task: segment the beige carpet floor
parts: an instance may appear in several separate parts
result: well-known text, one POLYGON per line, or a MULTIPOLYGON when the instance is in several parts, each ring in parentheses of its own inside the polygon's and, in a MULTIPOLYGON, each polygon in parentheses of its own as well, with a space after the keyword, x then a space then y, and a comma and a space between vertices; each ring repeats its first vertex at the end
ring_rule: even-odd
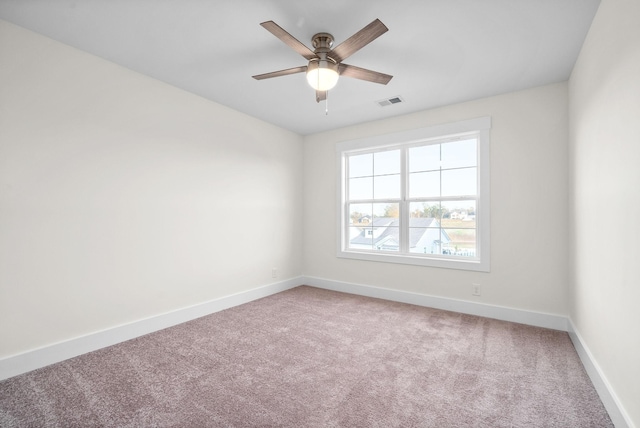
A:
POLYGON ((613 426, 566 333, 557 331, 307 287, 300 287, 0 382, 0 427, 172 427, 609 427, 613 426))

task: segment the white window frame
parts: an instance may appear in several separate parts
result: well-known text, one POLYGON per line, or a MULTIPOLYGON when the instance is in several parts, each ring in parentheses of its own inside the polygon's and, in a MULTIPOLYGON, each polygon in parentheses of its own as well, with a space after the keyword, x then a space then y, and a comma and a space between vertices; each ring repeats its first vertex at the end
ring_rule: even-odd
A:
MULTIPOLYGON (((337 200, 338 213, 337 224, 337 257, 370 261, 395 263, 486 272, 490 272, 490 139, 491 117, 481 117, 468 120, 354 140, 339 142, 336 146, 338 179, 337 200), (347 156, 355 153, 387 150, 418 145, 427 142, 444 142, 471 136, 478 136, 478 157, 477 161, 478 185, 476 212, 476 233, 477 251, 476 258, 472 260, 439 255, 423 255, 374 252, 365 250, 353 249, 348 248, 348 224, 349 214, 345 196, 347 188, 346 165, 347 156)), ((401 235, 408 230, 403 224, 408 224, 408 209, 409 200, 404 190, 400 201, 405 207, 400 219, 401 235)), ((406 179, 406 170, 403 174, 403 183, 406 179)))

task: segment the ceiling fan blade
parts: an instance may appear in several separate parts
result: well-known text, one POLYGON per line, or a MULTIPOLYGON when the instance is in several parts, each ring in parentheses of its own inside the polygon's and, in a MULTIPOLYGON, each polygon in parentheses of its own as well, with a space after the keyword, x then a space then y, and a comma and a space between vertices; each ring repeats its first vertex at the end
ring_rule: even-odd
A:
POLYGON ((327 96, 327 91, 316 91, 316 100, 319 104, 320 101, 326 100, 327 96))
POLYGON ((328 55, 329 56, 339 63, 353 54, 389 30, 379 19, 376 19, 332 50, 328 55))
POLYGON ((296 67, 283 70, 251 76, 257 80, 261 80, 276 77, 283 76, 307 71, 307 66, 299 66, 301 67, 296 67))
POLYGON ((260 24, 262 26, 270 32, 281 40, 299 54, 308 60, 318 57, 315 53, 274 22, 272 21, 267 21, 260 24))
POLYGON ((391 80, 393 76, 386 74, 362 68, 342 63, 339 66, 339 75, 354 78, 371 82, 385 85, 391 80))

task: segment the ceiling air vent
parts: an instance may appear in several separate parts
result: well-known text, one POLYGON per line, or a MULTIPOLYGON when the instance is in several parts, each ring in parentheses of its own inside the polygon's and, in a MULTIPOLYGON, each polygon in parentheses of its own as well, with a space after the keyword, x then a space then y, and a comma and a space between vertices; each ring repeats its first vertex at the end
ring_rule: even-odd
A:
POLYGON ((383 107, 387 106, 404 102, 403 98, 399 96, 395 96, 390 98, 378 101, 376 102, 380 105, 379 106, 383 107))

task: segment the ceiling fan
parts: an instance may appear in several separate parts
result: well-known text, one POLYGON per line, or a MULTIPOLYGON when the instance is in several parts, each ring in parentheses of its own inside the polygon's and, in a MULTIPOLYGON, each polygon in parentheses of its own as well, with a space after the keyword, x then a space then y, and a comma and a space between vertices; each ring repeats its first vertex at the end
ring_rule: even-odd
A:
POLYGON ((386 85, 393 76, 378 72, 346 64, 341 62, 389 30, 378 18, 333 49, 331 49, 334 39, 332 35, 327 33, 319 33, 312 36, 313 51, 299 41, 273 21, 267 21, 259 24, 309 61, 308 65, 252 76, 255 80, 259 80, 288 75, 302 72, 306 72, 307 81, 316 91, 316 102, 327 99, 327 91, 335 86, 340 75, 386 85))

